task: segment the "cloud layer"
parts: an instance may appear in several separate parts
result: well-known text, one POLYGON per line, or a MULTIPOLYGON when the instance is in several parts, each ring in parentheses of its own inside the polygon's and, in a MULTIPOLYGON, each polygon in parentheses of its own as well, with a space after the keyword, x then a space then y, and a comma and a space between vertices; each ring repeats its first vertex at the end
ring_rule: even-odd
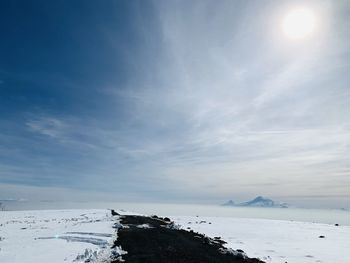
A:
MULTIPOLYGON (((219 3, 214 1, 156 1, 129 5, 122 10, 129 10, 123 18, 128 25, 127 29, 114 28, 109 20, 95 15, 97 43, 87 43, 86 34, 76 41, 83 44, 86 60, 94 63, 76 73, 69 69, 67 74, 52 75, 45 71, 43 79, 22 69, 10 71, 3 66, 0 72, 1 86, 29 85, 30 89, 15 94, 5 90, 4 95, 14 101, 1 122, 2 130, 0 134, 1 145, 0 182, 15 185, 68 188, 108 193, 140 200, 158 200, 216 202, 228 198, 245 199, 259 194, 299 203, 307 202, 318 206, 328 197, 327 206, 338 206, 338 200, 348 200, 350 187, 350 118, 349 65, 348 42, 350 34, 345 10, 350 9, 346 2, 322 1, 307 2, 319 17, 318 30, 310 38, 296 42, 286 39, 281 30, 281 18, 296 3, 265 1, 223 1, 219 3), (102 61, 95 57, 102 54, 102 61), (80 72, 85 78, 77 78, 80 72), (94 74, 86 74, 94 69, 94 74)), ((118 17, 121 10, 115 7, 110 17, 118 17)), ((77 31, 82 32, 74 20, 68 26, 77 26, 77 31)))

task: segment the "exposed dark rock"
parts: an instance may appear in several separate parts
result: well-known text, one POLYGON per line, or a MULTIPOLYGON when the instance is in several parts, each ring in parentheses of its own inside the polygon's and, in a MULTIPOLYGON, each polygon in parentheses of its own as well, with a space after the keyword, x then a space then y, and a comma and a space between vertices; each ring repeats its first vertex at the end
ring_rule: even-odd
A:
POLYGON ((258 259, 250 259, 244 253, 224 248, 222 244, 224 241, 210 238, 204 235, 190 231, 177 229, 175 224, 167 218, 160 218, 140 216, 121 216, 121 224, 129 227, 123 227, 118 230, 118 238, 115 242, 114 246, 119 246, 128 253, 122 256, 124 262, 139 263, 217 263, 263 263, 258 259), (152 228, 138 228, 137 225, 148 224, 152 228))
POLYGON ((118 216, 121 214, 117 213, 113 208, 111 211, 112 216, 118 216))

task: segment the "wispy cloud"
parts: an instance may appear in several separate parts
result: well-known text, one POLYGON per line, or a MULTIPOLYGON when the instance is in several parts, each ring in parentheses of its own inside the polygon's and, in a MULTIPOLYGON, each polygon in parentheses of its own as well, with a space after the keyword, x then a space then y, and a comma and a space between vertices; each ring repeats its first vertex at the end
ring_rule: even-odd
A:
MULTIPOLYGON (((24 118, 18 118, 15 135, 1 131, 0 136, 4 146, 0 151, 2 157, 10 150, 13 158, 3 158, 0 179, 5 183, 39 185, 46 187, 61 187, 82 188, 98 191, 118 191, 142 198, 209 200, 216 201, 234 196, 243 199, 259 194, 289 198, 297 196, 333 196, 335 189, 339 195, 345 196, 349 190, 350 154, 350 93, 348 88, 350 79, 346 74, 349 67, 346 42, 350 37, 349 28, 338 28, 346 19, 340 3, 325 1, 312 1, 324 18, 324 31, 302 43, 288 43, 279 32, 279 14, 291 3, 231 1, 214 2, 210 1, 176 1, 169 2, 153 1, 151 21, 131 34, 140 42, 128 43, 130 50, 122 48, 131 59, 110 55, 110 64, 116 60, 121 63, 108 74, 94 66, 95 81, 72 81, 68 91, 59 88, 48 95, 49 104, 39 105, 42 100, 41 92, 33 98, 35 106, 29 105, 24 118), (17 164, 14 159, 20 160, 21 166, 16 168, 17 164)), ((102 36, 108 35, 108 42, 120 53, 122 39, 115 39, 109 24, 101 28, 102 36)), ((149 17, 140 11, 135 12, 133 22, 142 21, 149 17)))
POLYGON ((29 120, 26 124, 29 128, 31 131, 40 133, 40 134, 48 136, 54 138, 62 138, 66 136, 68 126, 67 124, 56 118, 48 117, 42 117, 35 119, 29 120))

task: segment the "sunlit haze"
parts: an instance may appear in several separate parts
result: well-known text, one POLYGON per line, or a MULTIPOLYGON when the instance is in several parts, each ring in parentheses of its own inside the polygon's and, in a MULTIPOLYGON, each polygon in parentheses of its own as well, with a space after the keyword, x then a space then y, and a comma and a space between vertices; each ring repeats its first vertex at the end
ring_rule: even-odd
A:
POLYGON ((315 27, 315 14, 311 11, 304 8, 298 8, 300 9, 292 10, 288 13, 284 19, 283 24, 283 29, 285 34, 289 37, 293 39, 297 39, 304 38, 311 34, 314 31, 315 27))
POLYGON ((0 2, 0 199, 36 201, 112 201, 219 204, 231 199, 237 202, 247 201, 259 195, 300 207, 344 208, 350 206, 350 18, 350 2, 325 0, 304 1, 240 0, 162 1, 158 0, 126 1, 92 1, 88 0, 66 1, 13 1, 0 2))

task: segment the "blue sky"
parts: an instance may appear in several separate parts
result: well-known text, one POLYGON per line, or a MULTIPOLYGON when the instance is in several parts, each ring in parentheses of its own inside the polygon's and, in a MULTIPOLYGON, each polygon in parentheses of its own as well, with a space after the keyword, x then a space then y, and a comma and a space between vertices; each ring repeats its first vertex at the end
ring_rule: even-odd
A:
POLYGON ((260 194, 297 204, 336 206, 345 206, 350 200, 350 81, 349 76, 350 4, 346 1, 104 1, 15 1, 0 2, 0 198, 53 199, 78 198, 143 201, 200 202, 216 203, 228 199, 244 200, 260 194), (288 12, 299 5, 315 12, 316 28, 306 39, 290 40, 281 31, 281 22, 288 12))

